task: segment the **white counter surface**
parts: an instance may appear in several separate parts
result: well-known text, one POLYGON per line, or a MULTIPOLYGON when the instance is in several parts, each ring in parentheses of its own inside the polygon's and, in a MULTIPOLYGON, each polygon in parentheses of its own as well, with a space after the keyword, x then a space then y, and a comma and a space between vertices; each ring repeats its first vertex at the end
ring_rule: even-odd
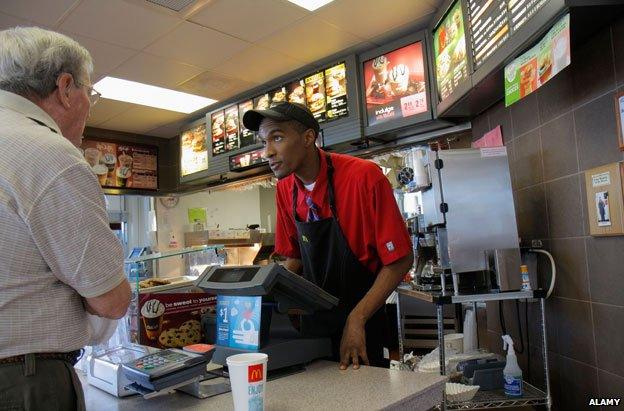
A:
MULTIPOLYGON (((265 410, 376 410, 380 409, 397 410, 428 410, 441 402, 446 378, 436 374, 400 371, 364 366, 357 370, 339 370, 337 362, 317 361, 308 366, 306 371, 267 382, 265 404, 265 410)), ((117 398, 88 384, 85 378, 81 376, 88 411, 157 410, 233 410, 231 392, 207 399, 199 399, 183 393, 175 393, 146 400, 139 396, 117 398)))

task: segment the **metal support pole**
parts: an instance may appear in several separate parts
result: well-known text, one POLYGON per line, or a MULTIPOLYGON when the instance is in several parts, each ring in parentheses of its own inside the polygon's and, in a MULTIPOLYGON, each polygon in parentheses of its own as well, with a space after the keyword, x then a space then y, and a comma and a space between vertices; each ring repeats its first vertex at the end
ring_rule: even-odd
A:
POLYGON ((437 311, 437 324, 438 332, 439 348, 440 370, 440 375, 446 375, 445 362, 444 336, 444 324, 443 309, 443 305, 437 303, 436 307, 437 311))
POLYGON ((542 350, 544 366, 545 376, 545 390, 547 398, 547 409, 550 410, 552 405, 552 402, 550 389, 549 372, 548 352, 547 345, 547 330, 546 326, 545 305, 545 298, 540 298, 541 317, 542 323, 542 350))
POLYGON ((400 304, 401 299, 401 295, 397 293, 396 311, 397 315, 397 320, 398 342, 399 358, 399 362, 403 362, 404 355, 403 334, 403 330, 401 313, 400 304))

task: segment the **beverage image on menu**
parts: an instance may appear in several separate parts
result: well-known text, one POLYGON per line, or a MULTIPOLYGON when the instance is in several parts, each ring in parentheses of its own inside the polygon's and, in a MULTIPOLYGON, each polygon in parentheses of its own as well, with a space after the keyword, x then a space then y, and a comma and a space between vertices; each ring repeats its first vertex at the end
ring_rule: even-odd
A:
MULTIPOLYGON (((255 143, 255 136, 254 132, 245 128, 241 121, 239 121, 240 131, 240 147, 245 147, 251 145, 255 143)), ((253 100, 248 100, 238 104, 239 120, 243 118, 244 114, 249 110, 253 109, 253 100)))
POLYGON ((369 126, 399 118, 403 118, 427 111, 426 91, 422 43, 418 42, 364 62, 364 76, 366 87, 366 105, 369 126))
POLYGON ((155 340, 159 337, 162 326, 162 322, 165 311, 165 305, 155 298, 145 302, 141 310, 141 314, 147 337, 150 340, 155 340))
POLYGON ((306 104, 318 122, 324 122, 326 115, 326 100, 324 78, 324 72, 320 72, 305 78, 305 86, 306 104))
POLYGON ((225 110, 225 133, 226 151, 229 151, 237 149, 240 147, 239 134, 239 127, 238 106, 231 106, 225 110))
POLYGON ((287 98, 288 102, 301 104, 305 105, 305 84, 303 79, 298 81, 293 82, 287 85, 287 98))
POLYGON ((225 152, 225 126, 224 128, 225 116, 224 111, 220 111, 211 114, 211 121, 212 143, 212 151, 213 155, 217 155, 225 152))
POLYGON ((207 136, 206 133, 206 124, 204 123, 182 133, 181 138, 181 175, 184 176, 208 169, 208 153, 206 145, 207 136))
POLYGON ((348 115, 346 80, 346 67, 345 63, 341 63, 325 70, 325 84, 327 111, 327 119, 334 119, 348 115))
POLYGON ((286 89, 285 87, 281 87, 279 88, 274 90, 269 93, 270 94, 271 102, 270 107, 274 107, 277 103, 286 101, 286 89))

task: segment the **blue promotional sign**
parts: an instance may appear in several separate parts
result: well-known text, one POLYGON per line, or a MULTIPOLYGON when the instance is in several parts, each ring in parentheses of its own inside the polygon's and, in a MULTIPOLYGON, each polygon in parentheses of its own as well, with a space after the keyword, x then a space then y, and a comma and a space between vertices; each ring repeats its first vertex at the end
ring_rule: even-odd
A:
POLYGON ((260 325, 262 297, 236 296, 217 296, 217 345, 246 350, 259 350, 260 325))

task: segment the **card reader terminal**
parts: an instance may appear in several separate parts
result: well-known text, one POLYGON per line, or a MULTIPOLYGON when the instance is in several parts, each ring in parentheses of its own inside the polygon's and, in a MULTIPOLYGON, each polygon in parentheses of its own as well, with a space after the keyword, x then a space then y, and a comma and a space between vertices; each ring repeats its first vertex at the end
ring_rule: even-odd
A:
POLYGON ((141 386, 151 390, 157 391, 189 380, 205 373, 207 364, 212 355, 206 355, 191 353, 176 349, 168 349, 147 355, 127 363, 123 364, 124 373, 129 380, 135 382, 141 386))

